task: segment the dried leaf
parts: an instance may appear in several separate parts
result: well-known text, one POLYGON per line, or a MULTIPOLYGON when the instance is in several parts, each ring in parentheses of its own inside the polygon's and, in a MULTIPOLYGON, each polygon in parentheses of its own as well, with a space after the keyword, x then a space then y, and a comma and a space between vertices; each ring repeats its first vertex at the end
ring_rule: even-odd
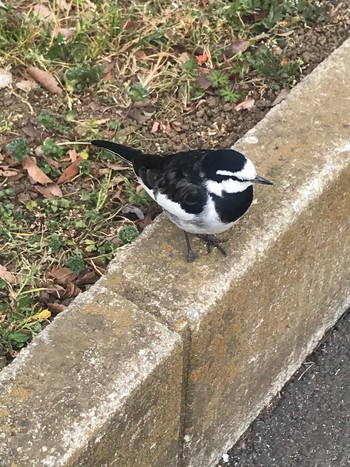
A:
POLYGON ((0 68, 0 89, 10 86, 12 84, 13 78, 11 72, 8 71, 2 68, 0 68))
POLYGON ((27 70, 28 74, 40 84, 50 91, 51 92, 60 96, 62 96, 64 91, 60 88, 58 83, 56 79, 50 72, 44 71, 36 67, 30 66, 32 67, 27 68, 27 70))
POLYGON ((201 74, 201 75, 197 77, 196 82, 203 90, 207 90, 208 88, 212 86, 212 83, 208 77, 208 75, 206 74, 201 74))
POLYGON ((56 183, 51 183, 45 186, 37 186, 36 188, 44 197, 49 199, 54 198, 62 198, 63 196, 62 190, 60 188, 56 183))
POLYGON ((161 124, 161 129, 164 134, 170 134, 171 132, 171 127, 169 122, 166 122, 166 124, 161 124))
POLYGON ((21 81, 16 82, 15 86, 19 89, 27 93, 31 91, 36 85, 35 81, 26 79, 19 80, 21 81))
POLYGON ((46 277, 53 280, 59 284, 62 285, 66 285, 67 283, 72 281, 76 279, 77 275, 70 270, 69 268, 63 267, 51 271, 47 273, 46 277))
POLYGON ((53 15, 50 9, 44 5, 42 4, 38 4, 34 6, 33 11, 36 16, 42 21, 47 23, 53 20, 53 15))
POLYGON ((232 42, 232 43, 228 49, 224 52, 226 57, 229 58, 230 58, 240 52, 245 51, 248 47, 250 43, 250 41, 248 40, 239 40, 232 42))
POLYGON ((152 127, 150 131, 150 133, 157 133, 157 132, 159 128, 160 122, 156 121, 154 121, 152 127))
POLYGON ((153 103, 148 99, 147 99, 143 101, 138 101, 131 104, 130 109, 137 109, 147 107, 148 107, 153 103))
POLYGON ((76 28, 72 27, 68 28, 55 28, 53 32, 53 36, 57 38, 58 34, 62 34, 63 37, 68 40, 69 39, 74 36, 76 32, 76 28))
POLYGON ((9 272, 5 266, 0 265, 0 279, 2 279, 12 284, 16 282, 16 278, 10 271, 9 272))
POLYGON ((110 118, 103 118, 105 119, 100 119, 94 120, 94 123, 98 125, 101 125, 106 123, 110 121, 112 119, 110 118))
POLYGON ((283 88, 279 93, 273 102, 272 101, 272 106, 274 106, 278 104, 284 100, 288 95, 290 91, 289 90, 288 88, 283 88))
POLYGON ((129 205, 124 207, 123 207, 121 212, 124 214, 131 213, 135 214, 138 218, 140 220, 144 219, 144 215, 142 211, 139 207, 133 205, 129 205))
POLYGON ((253 99, 248 99, 244 101, 235 106, 235 110, 239 111, 244 109, 248 109, 252 108, 255 104, 255 100, 253 99))
POLYGON ((88 284, 94 284, 99 278, 95 271, 87 271, 89 272, 81 273, 76 280, 76 284, 79 286, 82 286, 88 284))
POLYGON ((78 154, 76 150, 74 149, 72 149, 68 151, 69 159, 70 157, 71 162, 74 163, 78 157, 78 154))
POLYGON ((181 63, 185 63, 190 60, 191 57, 190 56, 187 52, 185 52, 181 53, 178 57, 178 59, 181 63))
POLYGON ((159 211, 159 207, 156 203, 152 201, 149 206, 146 214, 143 220, 137 221, 137 225, 141 232, 146 227, 152 223, 154 218, 159 211))
POLYGON ((142 124, 149 120, 152 116, 155 113, 153 112, 149 114, 148 114, 143 111, 139 110, 141 109, 134 108, 129 111, 128 116, 132 119, 136 121, 140 124, 142 124))
POLYGON ((52 302, 54 303, 47 303, 47 307, 54 313, 59 313, 65 310, 66 307, 62 304, 60 303, 56 303, 52 302))
POLYGON ((208 57, 207 53, 203 52, 203 54, 197 55, 196 58, 197 63, 200 65, 204 64, 208 60, 209 56, 208 57))
POLYGON ((6 177, 10 177, 18 175, 19 172, 15 169, 10 169, 6 166, 7 167, 0 167, 0 176, 6 177))
POLYGON ((273 48, 274 55, 277 59, 283 52, 283 51, 278 45, 274 45, 273 48))
POLYGON ((39 137, 40 133, 29 120, 28 123, 21 128, 21 129, 25 134, 31 138, 35 138, 39 137))
POLYGON ((63 299, 66 298, 71 298, 76 296, 80 294, 81 293, 81 289, 74 283, 73 282, 69 282, 66 284, 66 288, 63 294, 61 294, 61 298, 63 299))
POLYGON ((138 196, 144 189, 144 187, 140 184, 139 183, 136 187, 135 191, 138 196))
MULTIPOLYGON (((97 168, 93 170, 92 171, 93 175, 99 178, 105 175, 109 175, 110 169, 117 171, 129 170, 132 168, 129 166, 124 166, 116 164, 112 164, 107 167, 97 168)), ((120 183, 120 181, 115 181, 117 180, 113 179, 110 182, 112 186, 118 183, 120 183)))
POLYGON ((79 174, 79 168, 78 164, 83 160, 79 155, 76 160, 71 164, 64 169, 59 178, 57 181, 57 184, 64 183, 62 182, 70 181, 76 176, 79 174))
POLYGON ((53 183, 51 179, 38 167, 35 161, 32 157, 29 156, 24 159, 22 164, 23 168, 27 170, 29 176, 37 183, 39 183, 43 185, 46 185, 50 183, 53 183))

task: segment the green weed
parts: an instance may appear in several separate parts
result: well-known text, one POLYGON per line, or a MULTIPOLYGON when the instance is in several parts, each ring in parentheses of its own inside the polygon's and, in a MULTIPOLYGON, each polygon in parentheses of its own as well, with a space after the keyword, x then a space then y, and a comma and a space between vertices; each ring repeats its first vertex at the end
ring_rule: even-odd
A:
POLYGON ((22 137, 21 137, 13 139, 7 146, 8 151, 9 150, 15 160, 21 161, 26 157, 29 151, 29 147, 27 138, 22 137))
POLYGON ((138 230, 133 226, 129 225, 127 226, 119 232, 119 237, 121 241, 125 244, 127 243, 131 243, 137 238, 139 234, 138 230))

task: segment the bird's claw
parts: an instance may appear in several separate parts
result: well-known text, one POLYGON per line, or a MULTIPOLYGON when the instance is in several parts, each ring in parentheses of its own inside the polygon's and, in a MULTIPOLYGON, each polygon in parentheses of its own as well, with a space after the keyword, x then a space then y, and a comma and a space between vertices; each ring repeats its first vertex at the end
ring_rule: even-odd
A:
POLYGON ((187 262, 194 262, 197 256, 196 255, 192 250, 189 250, 187 253, 187 262))
POLYGON ((222 248, 221 243, 226 243, 227 239, 218 240, 215 236, 209 235, 197 235, 197 237, 206 243, 208 252, 209 254, 215 247, 219 250, 222 255, 226 256, 227 254, 223 247, 222 248))

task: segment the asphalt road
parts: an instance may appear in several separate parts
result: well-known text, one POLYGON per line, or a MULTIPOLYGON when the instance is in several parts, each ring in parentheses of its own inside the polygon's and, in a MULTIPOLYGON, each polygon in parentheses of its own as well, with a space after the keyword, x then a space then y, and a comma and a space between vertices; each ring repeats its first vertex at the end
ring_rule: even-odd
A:
POLYGON ((265 409, 233 448, 224 456, 219 465, 227 467, 345 467, 350 466, 350 309, 325 338, 314 354, 309 357, 290 382, 285 386, 280 395, 275 398, 270 407, 265 409))

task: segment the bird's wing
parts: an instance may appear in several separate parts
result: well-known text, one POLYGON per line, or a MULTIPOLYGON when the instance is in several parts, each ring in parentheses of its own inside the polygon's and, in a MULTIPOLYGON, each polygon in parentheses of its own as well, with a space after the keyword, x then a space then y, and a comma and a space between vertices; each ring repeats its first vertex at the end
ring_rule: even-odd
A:
POLYGON ((195 153, 177 153, 177 154, 161 157, 162 165, 160 168, 148 168, 144 167, 140 169, 139 175, 145 185, 154 192, 157 199, 157 192, 164 195, 171 201, 180 204, 187 212, 198 214, 202 211, 207 200, 207 191, 203 181, 203 177, 201 169, 201 162, 202 158, 198 158, 195 153))
POLYGON ((187 212, 196 213, 200 213, 205 205, 207 198, 207 192, 203 183, 202 166, 206 151, 196 151, 184 152, 162 157, 150 154, 144 154, 140 151, 117 143, 101 140, 94 140, 90 142, 96 146, 103 148, 120 157, 133 166, 135 173, 150 194, 156 199, 159 192, 172 202, 180 204, 187 212))

